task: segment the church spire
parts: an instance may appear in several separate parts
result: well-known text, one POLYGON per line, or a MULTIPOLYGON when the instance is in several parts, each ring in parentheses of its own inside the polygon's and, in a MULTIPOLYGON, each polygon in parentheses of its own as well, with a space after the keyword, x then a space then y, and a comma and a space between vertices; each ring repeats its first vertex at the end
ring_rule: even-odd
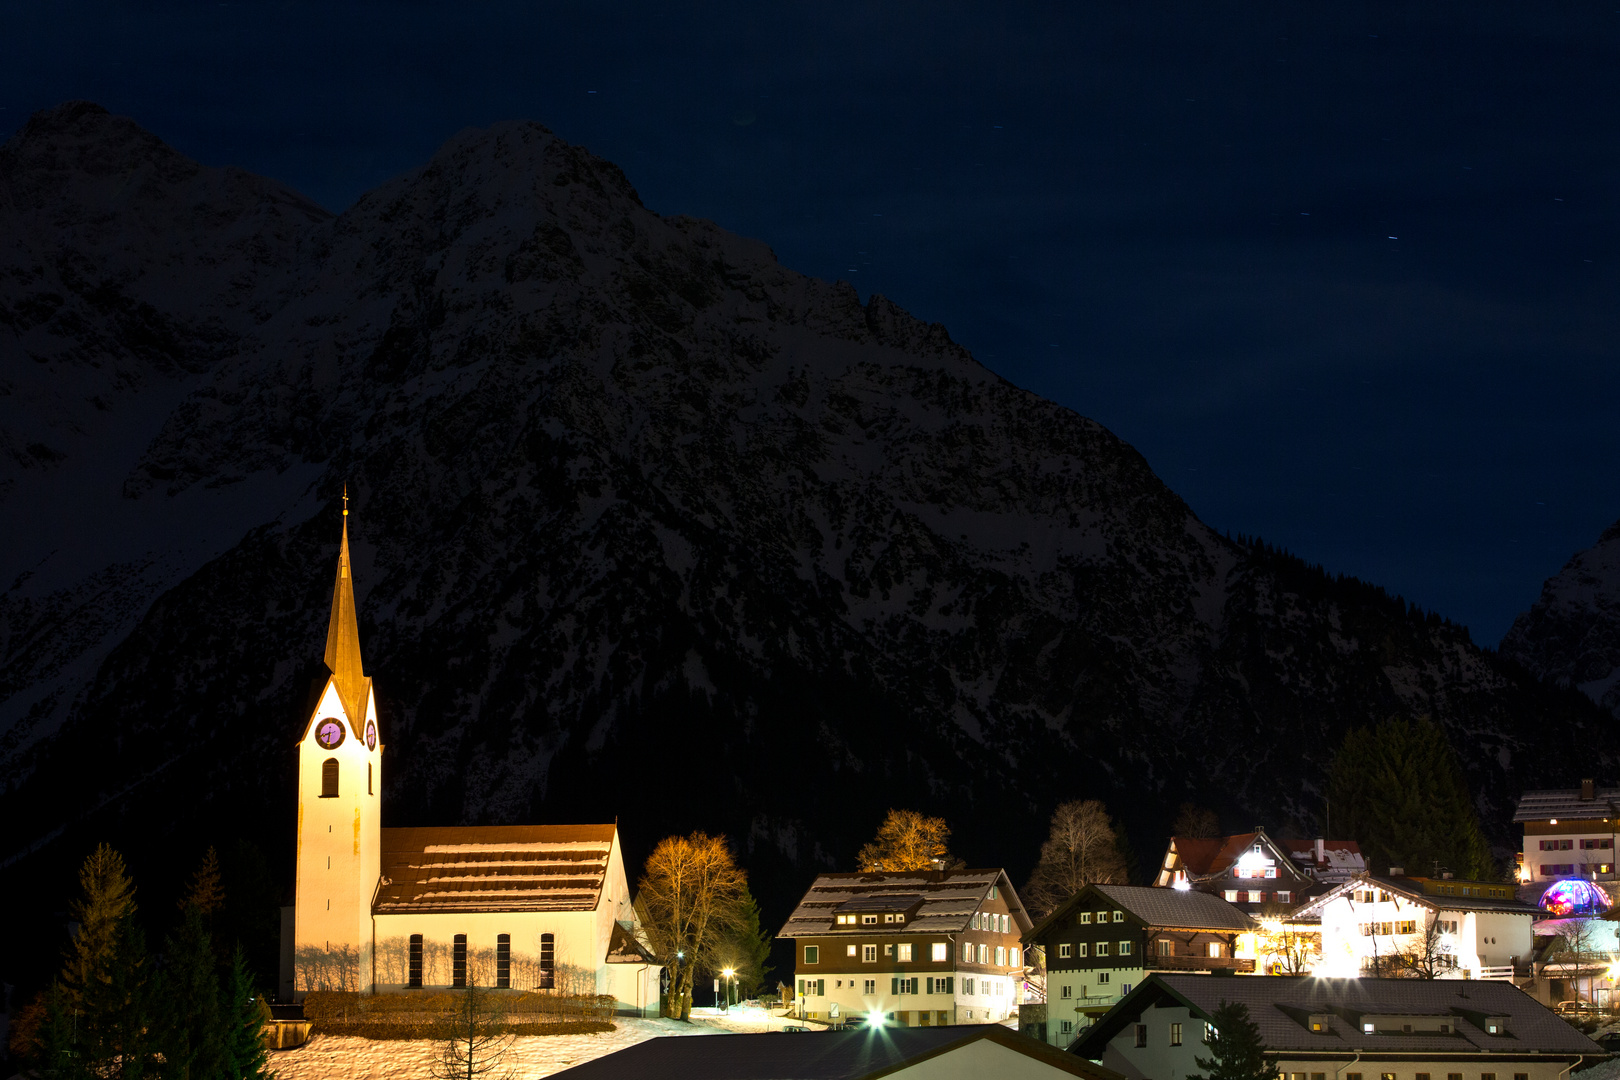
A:
POLYGON ((363 672, 358 632, 347 530, 348 498, 345 485, 343 497, 343 527, 338 569, 331 609, 324 662, 332 673, 338 692, 353 728, 358 732, 363 724, 367 681, 363 672))

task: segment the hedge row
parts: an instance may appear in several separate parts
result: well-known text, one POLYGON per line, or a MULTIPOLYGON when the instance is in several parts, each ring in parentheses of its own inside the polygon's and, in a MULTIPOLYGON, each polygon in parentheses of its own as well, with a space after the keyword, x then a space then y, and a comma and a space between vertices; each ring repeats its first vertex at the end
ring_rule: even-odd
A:
MULTIPOLYGON (((410 992, 375 994, 341 991, 314 991, 304 999, 304 1016, 318 1025, 337 1023, 431 1023, 457 1010, 465 992, 443 991, 428 993, 410 992)), ((518 1023, 555 1023, 573 1021, 607 1021, 613 1016, 618 1002, 610 995, 562 995, 548 992, 488 992, 487 1000, 492 1009, 518 1023)))
MULTIPOLYGON (((450 1030, 441 1021, 428 1020, 420 1022, 378 1022, 374 1021, 318 1022, 312 1025, 311 1034, 358 1037, 376 1041, 401 1040, 437 1040, 447 1038, 450 1030)), ((560 1020, 547 1022, 518 1022, 500 1025, 491 1033, 530 1036, 607 1033, 616 1030, 613 1024, 599 1021, 560 1020)))

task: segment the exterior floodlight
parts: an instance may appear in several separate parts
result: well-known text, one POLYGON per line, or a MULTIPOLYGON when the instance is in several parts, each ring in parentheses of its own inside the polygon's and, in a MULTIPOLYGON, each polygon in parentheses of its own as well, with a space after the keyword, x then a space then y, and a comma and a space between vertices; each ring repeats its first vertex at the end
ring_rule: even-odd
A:
POLYGON ((1172 884, 1172 888, 1179 891, 1189 891, 1192 887, 1184 875, 1179 873, 1172 884))
POLYGON ((731 978, 734 974, 734 969, 730 968, 727 968, 722 970, 722 976, 726 978, 731 978))

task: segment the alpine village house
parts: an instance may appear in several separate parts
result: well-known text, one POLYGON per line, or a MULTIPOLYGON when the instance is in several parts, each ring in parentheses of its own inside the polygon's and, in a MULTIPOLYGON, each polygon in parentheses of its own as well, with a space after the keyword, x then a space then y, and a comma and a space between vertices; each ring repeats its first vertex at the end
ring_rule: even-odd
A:
POLYGON ((1110 1010, 1152 971, 1163 970, 1253 974, 1253 919, 1224 898, 1204 892, 1166 888, 1097 884, 1085 886, 1030 930, 1024 941, 1036 946, 1045 958, 1047 1003, 1024 1006, 1019 1023, 1024 1032, 1060 1048, 1069 1046, 1077 1032, 1110 1010))
POLYGON ((789 917, 778 936, 795 942, 795 988, 800 1016, 813 1021, 877 1020, 902 1027, 1001 1022, 1017 1014, 1023 990, 1024 963, 1020 939, 1032 925, 1005 872, 997 868, 886 873, 830 873, 819 875, 789 917))
POLYGON ((406 828, 382 828, 383 746, 372 680, 364 674, 359 644, 345 505, 342 536, 325 652, 326 678, 299 738, 296 889, 294 906, 282 910, 281 998, 300 999, 311 990, 408 991, 472 985, 515 990, 552 990, 614 997, 621 1011, 646 1013, 658 1009, 661 969, 641 945, 616 824, 406 828))

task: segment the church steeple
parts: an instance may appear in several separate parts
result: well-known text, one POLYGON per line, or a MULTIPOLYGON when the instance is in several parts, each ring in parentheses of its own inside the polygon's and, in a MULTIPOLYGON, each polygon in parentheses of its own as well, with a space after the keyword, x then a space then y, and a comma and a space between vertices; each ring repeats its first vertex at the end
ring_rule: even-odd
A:
POLYGON ((348 498, 345 487, 343 497, 343 529, 324 660, 332 675, 344 707, 357 734, 364 722, 367 699, 367 682, 362 667, 347 530, 348 498))

